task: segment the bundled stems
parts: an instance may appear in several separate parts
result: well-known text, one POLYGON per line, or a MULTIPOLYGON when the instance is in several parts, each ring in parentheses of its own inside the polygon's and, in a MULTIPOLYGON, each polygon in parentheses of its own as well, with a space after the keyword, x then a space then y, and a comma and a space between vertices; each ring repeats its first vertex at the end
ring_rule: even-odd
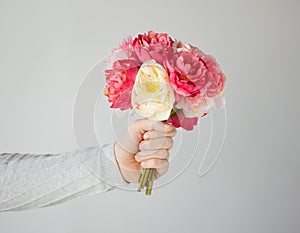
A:
POLYGON ((151 195, 153 184, 155 170, 152 168, 151 167, 149 177, 146 189, 146 195, 151 195))
POLYGON ((141 170, 139 178, 139 185, 137 191, 140 192, 146 185, 146 190, 145 194, 147 195, 151 195, 153 184, 154 177, 155 171, 155 169, 151 168, 145 168, 141 167, 140 171, 141 170))

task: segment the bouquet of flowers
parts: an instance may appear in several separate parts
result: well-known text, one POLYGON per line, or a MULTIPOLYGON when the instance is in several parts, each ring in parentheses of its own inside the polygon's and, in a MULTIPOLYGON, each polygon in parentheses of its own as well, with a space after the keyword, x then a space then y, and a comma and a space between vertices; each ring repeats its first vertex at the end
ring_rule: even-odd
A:
MULTIPOLYGON (((118 48, 113 50, 107 60, 107 66, 105 71, 106 81, 105 95, 107 96, 112 108, 117 108, 123 110, 132 109, 141 116, 153 120, 160 121, 164 121, 176 127, 181 127, 186 130, 192 130, 198 123, 198 118, 206 115, 213 108, 222 108, 225 103, 223 93, 226 78, 216 61, 212 56, 206 54, 196 47, 182 41, 171 38, 168 34, 149 31, 148 33, 140 34, 134 38, 130 36, 123 41, 118 48)), ((154 169, 147 169, 141 168, 138 191, 146 186, 146 195, 150 195, 152 189, 154 173, 154 169)))

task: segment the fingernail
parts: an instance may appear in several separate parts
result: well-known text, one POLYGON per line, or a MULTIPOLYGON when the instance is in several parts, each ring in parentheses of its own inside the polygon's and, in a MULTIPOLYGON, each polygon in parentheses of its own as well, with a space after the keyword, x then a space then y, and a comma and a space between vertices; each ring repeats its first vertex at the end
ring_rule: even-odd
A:
POLYGON ((145 133, 143 137, 145 138, 143 139, 149 139, 150 137, 150 135, 146 133, 145 133))

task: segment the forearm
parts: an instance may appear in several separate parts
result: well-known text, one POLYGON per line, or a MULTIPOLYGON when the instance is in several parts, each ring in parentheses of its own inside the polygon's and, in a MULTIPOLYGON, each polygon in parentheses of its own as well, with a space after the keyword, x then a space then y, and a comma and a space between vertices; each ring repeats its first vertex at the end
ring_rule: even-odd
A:
POLYGON ((110 190, 115 186, 128 184, 122 177, 114 157, 113 145, 108 145, 103 147, 93 147, 82 150, 80 152, 76 151, 57 154, 0 154, 0 211, 14 211, 40 207, 57 204, 68 200, 103 192, 110 190))

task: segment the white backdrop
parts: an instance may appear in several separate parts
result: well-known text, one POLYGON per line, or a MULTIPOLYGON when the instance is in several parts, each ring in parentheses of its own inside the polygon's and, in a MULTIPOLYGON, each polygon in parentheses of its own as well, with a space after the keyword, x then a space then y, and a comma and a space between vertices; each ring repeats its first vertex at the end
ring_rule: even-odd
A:
POLYGON ((300 199, 299 116, 299 80, 300 2, 295 0, 209 1, 165 1, 128 1, 72 1, 62 0, 42 1, 0 0, 0 152, 30 152, 35 153, 62 152, 75 148, 72 127, 72 109, 78 87, 85 74, 98 60, 103 58, 128 34, 134 35, 152 29, 159 32, 167 32, 174 37, 183 39, 214 55, 227 76, 226 98, 227 102, 227 134, 221 158, 211 172, 202 178, 197 175, 203 148, 199 149, 198 155, 183 175, 165 187, 155 190, 151 199, 139 193, 116 190, 103 194, 72 201, 52 207, 16 213, 0 213, 0 233, 28 233, 41 232, 45 233, 114 232, 203 232, 207 233, 230 232, 296 233, 300 231, 300 199))

